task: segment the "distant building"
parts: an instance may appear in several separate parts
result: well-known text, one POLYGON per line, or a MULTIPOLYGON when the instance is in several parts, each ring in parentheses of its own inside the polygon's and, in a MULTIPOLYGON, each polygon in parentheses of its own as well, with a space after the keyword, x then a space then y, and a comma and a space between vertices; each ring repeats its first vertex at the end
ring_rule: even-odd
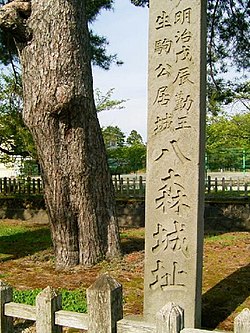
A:
POLYGON ((8 177, 6 178, 17 177, 19 174, 19 169, 16 167, 7 167, 2 163, 0 163, 0 178, 8 177))

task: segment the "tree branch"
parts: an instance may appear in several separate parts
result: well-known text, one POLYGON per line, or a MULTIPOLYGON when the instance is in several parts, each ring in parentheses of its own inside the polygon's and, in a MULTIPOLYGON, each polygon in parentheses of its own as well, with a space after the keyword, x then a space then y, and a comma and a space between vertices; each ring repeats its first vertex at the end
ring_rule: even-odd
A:
POLYGON ((216 88, 218 89, 218 86, 215 79, 214 72, 212 57, 213 57, 212 52, 213 54, 213 42, 215 34, 215 27, 216 13, 220 0, 217 0, 215 5, 214 10, 211 17, 211 28, 209 41, 208 48, 208 61, 210 69, 210 72, 211 78, 216 88))
POLYGON ((0 27, 2 30, 10 32, 13 36, 17 42, 22 43, 29 41, 32 37, 31 31, 26 24, 26 19, 30 16, 31 12, 31 0, 15 0, 5 5, 0 8, 0 27))
POLYGON ((30 154, 26 151, 17 152, 15 151, 11 151, 7 149, 0 146, 0 153, 7 154, 5 155, 12 156, 19 156, 17 155, 24 157, 24 158, 30 156, 30 154))

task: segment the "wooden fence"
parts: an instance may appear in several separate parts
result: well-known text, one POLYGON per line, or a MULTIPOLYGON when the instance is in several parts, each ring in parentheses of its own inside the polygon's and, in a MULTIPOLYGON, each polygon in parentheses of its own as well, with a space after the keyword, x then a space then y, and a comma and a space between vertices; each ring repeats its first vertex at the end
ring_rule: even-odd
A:
POLYGON ((242 193, 246 196, 248 196, 248 192, 250 191, 250 179, 240 178, 233 179, 233 178, 226 179, 225 177, 220 178, 220 179, 216 178, 212 179, 211 176, 208 176, 206 182, 206 192, 209 193, 227 192, 234 193, 242 193))
MULTIPOLYGON (((7 196, 10 195, 16 195, 21 194, 34 195, 43 193, 43 184, 40 178, 23 178, 19 179, 13 178, 8 178, 0 178, 0 194, 7 196)), ((250 190, 250 179, 240 178, 235 179, 231 178, 227 179, 223 177, 224 178, 216 178, 212 179, 209 175, 206 180, 205 189, 206 187, 206 193, 230 192, 235 194, 242 193, 247 197, 250 190)), ((145 177, 140 176, 138 177, 123 177, 113 176, 112 178, 115 190, 116 196, 119 197, 134 197, 143 198, 145 195, 146 181, 145 177)))
MULTIPOLYGON (((29 178, 31 177, 17 179, 15 178, 10 178, 4 177, 6 178, 0 178, 0 193, 6 196, 10 195, 14 195, 23 194, 30 195, 43 194, 43 184, 41 178, 29 178)), ((126 178, 113 176, 112 178, 115 190, 117 196, 124 197, 122 196, 131 197, 144 197, 145 193, 145 184, 146 180, 142 176, 135 178, 128 177, 126 178)))
MULTIPOLYGON (((155 324, 137 320, 129 320, 123 319, 122 296, 122 286, 109 276, 104 273, 87 291, 88 314, 84 314, 61 310, 61 295, 57 295, 53 289, 48 287, 41 292, 37 297, 35 306, 26 305, 12 302, 12 288, 0 281, 0 333, 13 333, 13 317, 36 321, 36 333, 58 333, 62 332, 62 327, 66 327, 86 330, 90 333, 208 333, 212 331, 189 328, 184 328, 184 311, 178 306, 173 303, 169 303, 156 314, 156 322, 155 324)), ((234 333, 250 333, 250 309, 245 309, 235 318, 234 327, 234 333)))
POLYGON ((39 178, 33 178, 33 179, 29 177, 25 178, 10 178, 4 177, 6 178, 0 178, 0 194, 7 195, 28 194, 26 195, 42 194, 43 192, 43 184, 41 179, 39 178))
POLYGON ((118 177, 114 176, 112 178, 115 191, 117 197, 145 197, 146 179, 141 176, 137 178, 133 177, 118 177))

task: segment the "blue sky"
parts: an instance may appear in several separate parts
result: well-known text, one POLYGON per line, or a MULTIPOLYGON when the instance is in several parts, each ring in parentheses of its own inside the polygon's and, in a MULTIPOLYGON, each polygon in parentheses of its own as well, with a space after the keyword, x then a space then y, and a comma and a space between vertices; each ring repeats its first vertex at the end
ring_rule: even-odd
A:
POLYGON ((148 9, 132 6, 129 0, 116 0, 114 11, 102 11, 95 22, 91 27, 95 32, 106 37, 109 41, 108 53, 119 55, 117 58, 125 63, 121 66, 117 66, 113 65, 109 71, 106 71, 95 67, 93 70, 94 83, 94 87, 99 89, 104 93, 110 89, 115 88, 113 99, 126 99, 125 108, 121 110, 102 112, 99 115, 101 126, 118 126, 127 135, 134 129, 140 133, 146 142, 147 104, 147 74, 148 30, 148 9))

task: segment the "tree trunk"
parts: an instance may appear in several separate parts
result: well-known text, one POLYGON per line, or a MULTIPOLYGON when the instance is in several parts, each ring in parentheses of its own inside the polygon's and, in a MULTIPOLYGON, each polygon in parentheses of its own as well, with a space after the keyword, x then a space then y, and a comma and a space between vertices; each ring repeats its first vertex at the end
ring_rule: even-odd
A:
POLYGON ((120 254, 120 246, 117 223, 115 215, 115 203, 113 187, 107 164, 107 160, 103 141, 94 103, 92 78, 89 49, 89 40, 84 0, 35 0, 29 1, 16 0, 3 8, 12 5, 15 13, 21 23, 22 29, 17 29, 17 23, 14 30, 22 66, 23 87, 24 95, 24 109, 23 114, 25 122, 31 131, 37 148, 45 189, 45 199, 50 220, 57 267, 62 268, 73 266, 78 264, 91 265, 102 259, 115 257, 120 254), (31 6, 28 11, 21 11, 18 6, 24 3, 31 6))

